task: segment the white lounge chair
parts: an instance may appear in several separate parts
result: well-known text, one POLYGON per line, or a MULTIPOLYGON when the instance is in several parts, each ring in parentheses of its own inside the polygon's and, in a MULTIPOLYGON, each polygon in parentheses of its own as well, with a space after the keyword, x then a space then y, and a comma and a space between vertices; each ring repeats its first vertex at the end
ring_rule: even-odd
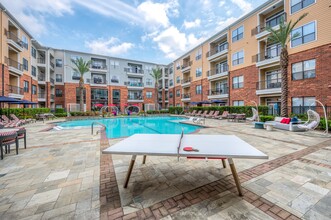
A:
POLYGON ((318 113, 310 109, 307 111, 308 117, 308 121, 307 121, 303 124, 298 125, 299 128, 307 130, 313 130, 317 128, 320 122, 320 117, 318 113))
POLYGON ((259 121, 259 117, 258 112, 255 108, 252 108, 253 116, 248 118, 246 118, 246 120, 254 122, 252 121, 259 121))

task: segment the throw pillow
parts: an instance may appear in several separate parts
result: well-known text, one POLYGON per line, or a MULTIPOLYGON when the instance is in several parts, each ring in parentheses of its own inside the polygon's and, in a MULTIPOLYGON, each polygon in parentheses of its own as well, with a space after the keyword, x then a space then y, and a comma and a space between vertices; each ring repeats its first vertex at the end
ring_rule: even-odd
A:
POLYGON ((282 118, 284 119, 281 119, 280 123, 286 124, 284 123, 286 123, 286 118, 282 118))

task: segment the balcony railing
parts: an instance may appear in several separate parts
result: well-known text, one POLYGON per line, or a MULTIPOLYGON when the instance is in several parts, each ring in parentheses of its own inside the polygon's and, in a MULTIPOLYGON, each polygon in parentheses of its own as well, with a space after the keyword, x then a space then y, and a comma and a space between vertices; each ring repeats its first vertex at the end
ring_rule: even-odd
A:
POLYGON ((184 69, 191 66, 192 65, 192 61, 191 61, 184 63, 181 67, 181 69, 184 69))
POLYGON ((7 38, 12 40, 16 43, 21 47, 23 47, 23 43, 19 37, 12 32, 8 31, 6 31, 6 34, 7 38))
POLYGON ((257 82, 256 87, 257 90, 273 89, 277 88, 281 88, 281 78, 276 78, 278 79, 274 79, 262 81, 257 82))
POLYGON ((183 79, 181 80, 181 84, 183 84, 191 82, 191 78, 186 78, 188 79, 183 79))
POLYGON ((211 76, 223 73, 228 71, 228 66, 227 64, 222 66, 220 67, 222 68, 213 69, 208 71, 207 74, 209 76, 211 76))
POLYGON ((271 48, 267 48, 267 50, 259 54, 253 56, 252 58, 252 62, 259 62, 270 59, 277 57, 279 57, 281 52, 281 45, 277 45, 276 47, 271 48))
POLYGON ((54 84, 55 80, 52 78, 50 78, 51 85, 52 84, 54 84))
POLYGON ((190 98, 190 94, 182 94, 182 99, 190 98))
POLYGON ((253 36, 260 33, 264 31, 269 27, 271 28, 276 26, 280 24, 282 22, 286 22, 286 17, 287 17, 285 12, 282 13, 272 18, 267 20, 265 23, 258 26, 251 30, 251 32, 252 36, 253 36))
POLYGON ((107 84, 107 80, 101 78, 95 77, 97 78, 92 78, 92 83, 97 84, 107 84))
POLYGON ((16 86, 9 85, 8 87, 9 89, 9 93, 17 94, 22 95, 24 94, 24 89, 16 86))
POLYGON ((54 63, 52 62, 50 62, 50 65, 53 69, 54 67, 54 63))
POLYGON ((143 96, 141 95, 128 95, 128 100, 143 100, 143 96))
POLYGON ((213 55, 228 49, 228 43, 223 43, 225 44, 218 45, 214 47, 208 52, 206 53, 206 57, 208 57, 213 56, 213 55))
POLYGON ((10 58, 6 57, 5 58, 6 62, 8 65, 8 66, 12 67, 21 71, 23 71, 23 65, 20 63, 10 58))
POLYGON ((46 98, 46 94, 43 92, 39 92, 38 94, 38 98, 46 99, 44 98, 46 98))
POLYGON ((72 78, 72 80, 80 80, 81 77, 77 75, 73 75, 72 78))
POLYGON ((38 74, 38 81, 45 81, 45 74, 38 74))
POLYGON ((37 58, 37 63, 41 64, 45 64, 45 58, 37 58))
POLYGON ((124 71, 128 73, 142 74, 145 72, 141 69, 135 68, 129 68, 125 67, 124 70, 124 71))
POLYGON ((137 87, 142 87, 145 85, 141 82, 126 82, 124 83, 126 86, 137 87))
POLYGON ((215 89, 216 90, 208 90, 208 95, 212 96, 213 95, 221 95, 228 94, 229 92, 229 90, 227 86, 223 86, 223 87, 215 89))
POLYGON ((54 100, 55 96, 56 95, 52 94, 50 96, 51 100, 54 100))
POLYGON ((94 69, 107 70, 107 65, 98 63, 94 63, 92 62, 90 66, 90 68, 94 69))

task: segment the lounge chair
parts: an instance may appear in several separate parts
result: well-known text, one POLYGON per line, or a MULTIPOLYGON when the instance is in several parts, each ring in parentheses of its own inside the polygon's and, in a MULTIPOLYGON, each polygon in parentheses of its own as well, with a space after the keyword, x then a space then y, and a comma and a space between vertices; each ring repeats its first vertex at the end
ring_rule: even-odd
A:
POLYGON ((204 117, 208 114, 208 110, 205 110, 203 114, 200 115, 200 117, 204 117))
POLYGON ((3 121, 4 122, 1 122, 2 125, 7 128, 10 127, 16 127, 22 125, 22 122, 20 120, 16 121, 18 120, 14 121, 16 120, 10 120, 6 115, 2 115, 1 117, 3 121))
POLYGON ((246 115, 244 114, 236 114, 235 116, 235 120, 238 122, 242 121, 246 121, 246 115))
POLYGON ((217 118, 219 115, 219 111, 215 111, 215 113, 210 117, 213 118, 217 118))
POLYGON ((229 112, 227 111, 223 111, 222 115, 216 117, 214 118, 221 119, 227 119, 229 114, 229 112))
POLYGON ((199 110, 198 113, 197 113, 191 116, 200 116, 202 114, 202 110, 199 110))
POLYGON ((188 116, 192 116, 196 114, 196 110, 191 111, 193 112, 189 112, 184 115, 188 116))
POLYGON ((210 111, 209 114, 208 114, 204 117, 208 118, 211 118, 213 116, 214 112, 215 111, 210 111))
POLYGON ((19 121, 23 124, 25 124, 29 121, 20 119, 14 114, 10 114, 10 117, 15 121, 19 121))

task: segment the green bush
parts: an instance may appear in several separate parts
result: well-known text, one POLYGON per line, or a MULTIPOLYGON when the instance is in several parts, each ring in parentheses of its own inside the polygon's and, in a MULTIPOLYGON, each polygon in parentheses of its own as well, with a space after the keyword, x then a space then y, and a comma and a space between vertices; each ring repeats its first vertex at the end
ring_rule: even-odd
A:
POLYGON ((57 117, 66 117, 67 115, 67 113, 55 113, 54 115, 57 117))
POLYGON ((55 111, 55 113, 65 113, 64 108, 56 108, 55 111))
POLYGON ((168 114, 169 112, 169 110, 163 110, 157 111, 153 110, 149 110, 145 112, 148 114, 168 114))
POLYGON ((169 107, 168 113, 173 114, 181 114, 182 113, 183 115, 183 107, 169 107))
POLYGON ((15 114, 17 117, 22 118, 35 118, 35 115, 38 114, 45 113, 49 113, 50 111, 50 109, 48 108, 9 108, 11 109, 6 108, 2 108, 1 110, 0 108, 0 114, 3 115, 15 114))
MULTIPOLYGON (((319 127, 318 128, 322 130, 325 130, 326 129, 326 125, 325 120, 326 119, 322 118, 321 117, 319 127)), ((328 121, 328 131, 331 131, 331 121, 329 118, 328 121)))
POLYGON ((260 115, 259 117, 261 122, 272 121, 273 121, 275 117, 270 115, 260 115))

